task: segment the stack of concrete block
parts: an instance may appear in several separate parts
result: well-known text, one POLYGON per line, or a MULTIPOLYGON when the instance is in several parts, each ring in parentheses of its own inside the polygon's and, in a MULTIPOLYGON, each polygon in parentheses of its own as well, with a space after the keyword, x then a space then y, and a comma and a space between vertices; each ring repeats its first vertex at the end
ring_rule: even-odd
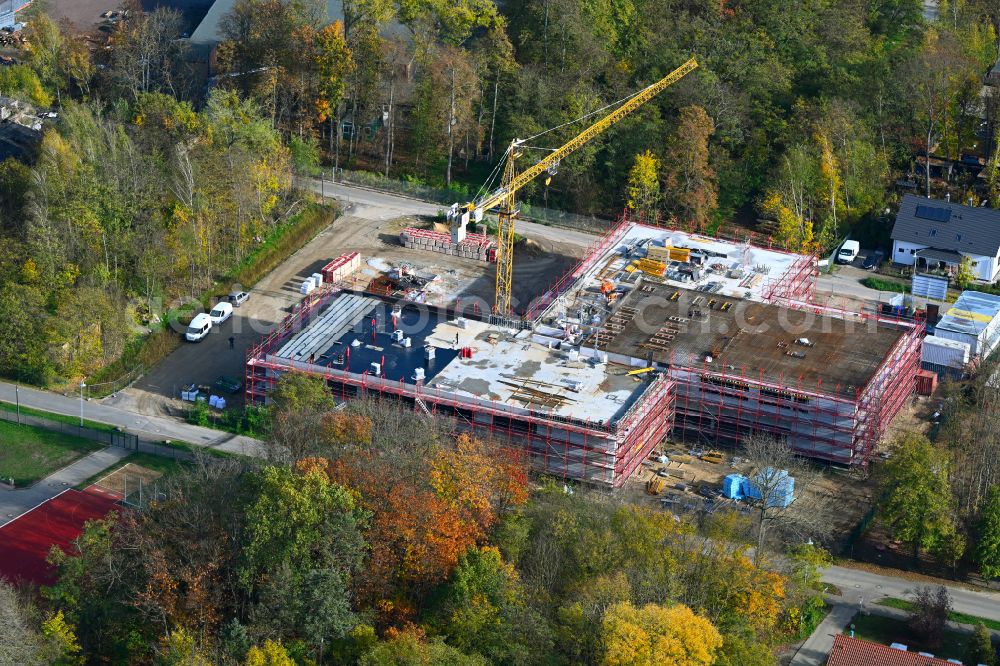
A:
POLYGON ((324 283, 334 283, 347 277, 360 267, 360 253, 355 251, 341 255, 323 267, 321 271, 324 283))
POLYGON ((451 236, 447 233, 415 228, 406 228, 400 232, 400 239, 404 247, 437 252, 454 256, 486 262, 492 262, 496 260, 496 242, 491 238, 482 234, 468 234, 465 239, 456 245, 452 241, 451 236))

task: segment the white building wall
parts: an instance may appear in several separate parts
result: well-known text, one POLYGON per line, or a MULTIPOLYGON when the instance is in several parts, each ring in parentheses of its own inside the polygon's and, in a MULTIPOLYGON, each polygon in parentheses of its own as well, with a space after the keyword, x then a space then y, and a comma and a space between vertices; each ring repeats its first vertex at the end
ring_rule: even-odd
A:
POLYGON ((895 263, 911 266, 914 265, 916 257, 914 253, 929 246, 907 242, 894 240, 891 261, 895 263))
POLYGON ((997 257, 989 257, 978 255, 965 255, 970 257, 976 264, 975 270, 977 279, 992 283, 996 278, 1000 261, 997 257))

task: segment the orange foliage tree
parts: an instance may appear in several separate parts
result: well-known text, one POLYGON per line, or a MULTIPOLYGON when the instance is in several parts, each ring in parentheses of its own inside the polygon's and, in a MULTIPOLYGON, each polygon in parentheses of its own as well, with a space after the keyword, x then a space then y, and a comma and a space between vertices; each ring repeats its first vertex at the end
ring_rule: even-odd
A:
POLYGON ((456 438, 454 447, 440 448, 429 454, 424 462, 427 471, 402 475, 391 459, 368 450, 352 451, 351 455, 327 464, 326 470, 332 481, 345 486, 357 493, 363 506, 372 515, 364 537, 369 546, 369 557, 359 583, 361 594, 382 611, 382 623, 386 625, 409 621, 413 616, 415 602, 432 587, 448 577, 465 551, 484 542, 489 530, 503 512, 527 500, 527 473, 520 456, 465 435, 456 438))

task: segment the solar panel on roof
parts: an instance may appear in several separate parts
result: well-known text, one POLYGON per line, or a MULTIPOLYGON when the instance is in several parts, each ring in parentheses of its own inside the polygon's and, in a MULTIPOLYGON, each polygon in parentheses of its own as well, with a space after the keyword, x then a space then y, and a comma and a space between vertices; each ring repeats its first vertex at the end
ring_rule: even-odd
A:
POLYGON ((950 219, 951 213, 950 209, 933 207, 929 206, 919 205, 916 208, 916 217, 932 221, 942 222, 946 222, 950 219))

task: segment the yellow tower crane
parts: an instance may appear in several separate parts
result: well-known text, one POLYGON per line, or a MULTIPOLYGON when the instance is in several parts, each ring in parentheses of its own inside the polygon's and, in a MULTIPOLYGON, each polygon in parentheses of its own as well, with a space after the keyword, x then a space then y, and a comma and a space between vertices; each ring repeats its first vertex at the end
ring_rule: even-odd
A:
POLYGON ((696 60, 692 58, 662 79, 637 93, 617 108, 537 163, 520 173, 516 172, 515 161, 521 154, 520 150, 526 140, 514 139, 507 152, 503 177, 499 188, 479 199, 463 206, 453 205, 449 214, 452 232, 452 240, 457 243, 464 239, 470 218, 478 222, 486 212, 498 206, 497 254, 496 258, 497 268, 494 312, 503 317, 512 316, 511 305, 514 232, 517 213, 516 192, 545 171, 554 173, 560 161, 577 150, 640 107, 668 87, 698 67, 696 60))

